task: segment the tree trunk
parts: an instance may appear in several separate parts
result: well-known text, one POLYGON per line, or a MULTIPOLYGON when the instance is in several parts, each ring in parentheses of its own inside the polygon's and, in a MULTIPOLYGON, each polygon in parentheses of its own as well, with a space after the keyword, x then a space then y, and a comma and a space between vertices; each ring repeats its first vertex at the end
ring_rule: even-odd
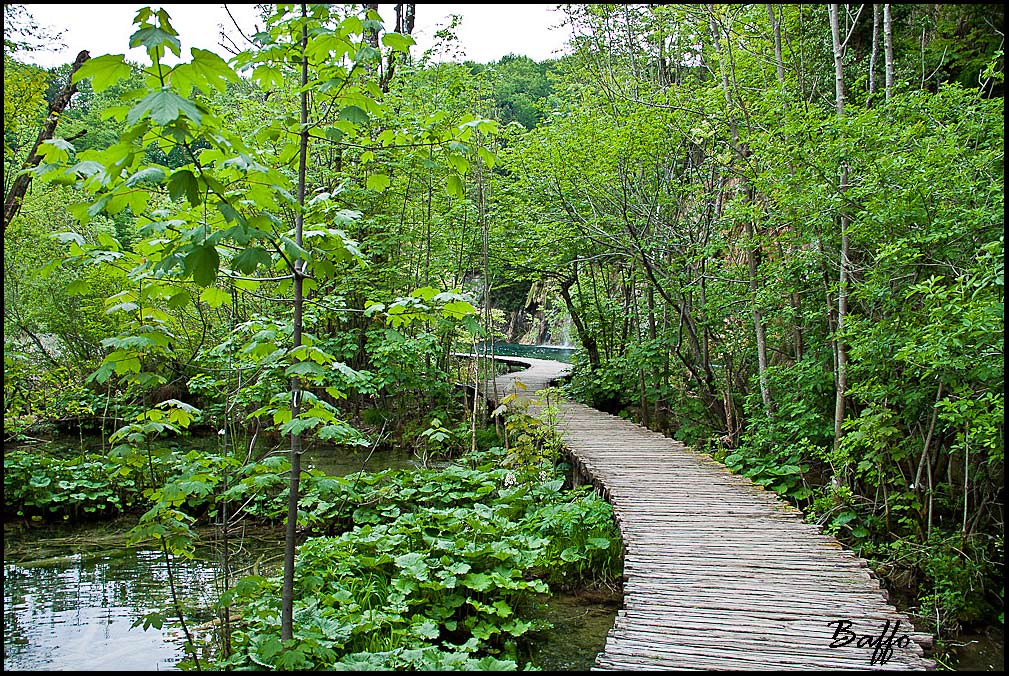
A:
POLYGON ((23 171, 33 168, 39 164, 41 157, 38 153, 40 146, 46 141, 52 139, 60 117, 70 101, 77 88, 73 80, 74 75, 89 58, 89 52, 85 50, 79 53, 71 68, 66 85, 55 97, 32 150, 22 166, 22 172, 14 180, 4 202, 4 211, 3 232, 5 233, 12 220, 19 212, 25 195, 32 180, 32 174, 23 171))
POLYGON ((402 34, 411 35, 415 25, 416 3, 399 3, 395 5, 396 19, 396 32, 402 34))
MULTIPOLYGON (((837 381, 835 403, 835 435, 834 446, 837 447, 841 438, 841 426, 845 413, 845 394, 847 387, 847 355, 845 342, 843 334, 848 308, 848 291, 850 262, 849 257, 849 241, 848 226, 850 218, 845 208, 841 215, 841 239, 837 323, 837 381)), ((844 193, 848 186, 848 166, 842 166, 839 187, 840 192, 844 193)))
POLYGON ((746 237, 750 243, 746 246, 746 260, 747 260, 751 307, 754 324, 758 358, 758 378, 765 414, 770 417, 773 411, 773 403, 771 398, 767 373, 767 355, 766 334, 762 316, 757 300, 758 287, 757 276, 757 265, 755 247, 752 243, 754 235, 754 227, 750 219, 746 219, 744 224, 746 237))
MULTIPOLYGON (((847 308, 849 272, 849 243, 848 226, 850 218, 847 207, 843 206, 840 218, 841 238, 837 325, 836 329, 837 361, 834 432, 834 447, 836 451, 842 437, 842 424, 845 415, 846 367, 847 357, 843 334, 847 308)), ((841 41, 838 21, 839 5, 831 4, 829 8, 834 54, 837 114, 839 118, 844 118, 844 86, 842 60, 844 45, 841 41)), ((839 191, 843 197, 848 185, 848 166, 842 162, 840 173, 839 191)))
POLYGON ((587 354, 589 361, 590 371, 595 372, 600 368, 601 362, 597 341, 588 331, 576 310, 570 292, 570 288, 575 282, 577 278, 577 267, 572 276, 559 285, 559 291, 574 325, 580 341, 587 354))
POLYGON ((893 43, 892 38, 892 29, 891 4, 883 4, 883 11, 884 41, 885 65, 885 100, 889 101, 892 96, 894 77, 893 43))
MULTIPOLYGON (((291 436, 289 495, 286 530, 283 579, 281 628, 283 641, 293 639, 294 566, 300 482, 301 436, 300 431, 292 431, 291 436)), ((308 63, 306 54, 308 37, 306 4, 301 3, 303 21, 301 44, 301 102, 300 118, 301 124, 298 179, 298 208, 295 218, 295 242, 300 249, 303 244, 304 210, 305 202, 309 129, 308 124, 308 63)), ((300 347, 302 342, 304 261, 297 258, 294 262, 293 278, 294 298, 292 351, 300 347)), ((297 419, 300 413, 300 378, 294 374, 291 379, 291 402, 292 420, 297 419)))
POLYGON ((775 15, 773 4, 767 4, 767 8, 768 14, 772 27, 777 75, 783 96, 785 95, 785 82, 784 69, 781 44, 781 31, 780 22, 775 15))
MULTIPOLYGON (((777 75, 783 96, 783 105, 787 110, 788 104, 785 86, 784 70, 781 47, 781 31, 780 22, 775 16, 773 4, 767 4, 768 14, 772 25, 777 75)), ((791 306, 793 313, 793 345, 796 364, 801 361, 803 352, 803 338, 801 320, 800 298, 798 292, 793 290, 790 295, 791 306)), ((783 260, 784 254, 779 239, 778 246, 783 260)), ((790 174, 794 175, 794 166, 790 164, 790 174)))
MULTIPOLYGON (((377 30, 369 28, 365 30, 364 36, 368 44, 375 49, 379 49, 379 35, 377 30)), ((379 4, 364 3, 362 6, 365 11, 373 11, 378 12, 379 4)))
POLYGON ((872 41, 869 65, 868 89, 869 95, 867 105, 871 107, 873 96, 876 92, 876 79, 875 74, 878 57, 878 52, 880 21, 880 12, 879 5, 873 3, 873 28, 872 41))
POLYGON ((844 118, 844 87, 842 61, 843 51, 844 47, 841 41, 839 26, 839 5, 832 3, 829 7, 829 18, 831 26, 835 75, 835 83, 836 105, 838 116, 844 118))
POLYGON ((724 399, 726 434, 723 442, 727 448, 733 449, 737 447, 736 431, 737 427, 735 416, 735 411, 732 394, 732 357, 731 353, 725 359, 724 372, 725 382, 724 399))
MULTIPOLYGON (((395 26, 395 32, 406 35, 411 34, 415 24, 415 3, 396 3, 395 8, 396 19, 395 26)), ((385 70, 380 80, 380 87, 383 92, 387 92, 389 85, 395 72, 397 58, 397 52, 394 50, 390 50, 387 57, 387 61, 385 70)), ((377 8, 377 5, 368 5, 368 7, 373 7, 377 8)))
MULTIPOLYGON (((750 300, 758 355, 758 377, 765 413, 769 417, 772 413, 772 404, 766 371, 767 366, 766 334, 761 311, 757 304, 757 293, 758 289, 756 255, 754 240, 755 229, 751 218, 746 218, 744 224, 746 237, 745 254, 748 271, 748 282, 751 296, 750 300)), ((733 105, 729 85, 729 77, 726 66, 724 65, 718 37, 718 29, 713 10, 709 9, 711 16, 710 22, 715 50, 719 57, 719 68, 721 75, 723 92, 727 108, 734 152, 734 159, 743 159, 746 153, 740 144, 737 123, 732 113, 733 105)), ((745 184, 741 180, 742 190, 747 190, 745 184)))

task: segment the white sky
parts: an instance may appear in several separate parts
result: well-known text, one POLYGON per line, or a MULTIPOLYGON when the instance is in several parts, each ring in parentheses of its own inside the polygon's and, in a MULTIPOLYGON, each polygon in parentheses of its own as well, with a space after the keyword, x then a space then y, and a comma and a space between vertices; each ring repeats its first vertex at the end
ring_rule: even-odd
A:
MULTIPOLYGON (((432 46, 434 32, 448 24, 450 13, 464 16, 457 34, 466 58, 479 62, 495 61, 509 53, 521 54, 539 60, 560 56, 570 30, 559 26, 562 15, 553 9, 556 5, 508 4, 433 4, 417 3, 416 8, 416 23, 413 35, 417 43, 410 51, 417 57, 432 46)), ((134 32, 133 19, 141 4, 104 5, 84 3, 69 5, 27 3, 27 8, 41 28, 50 32, 62 31, 62 50, 22 53, 20 57, 46 68, 72 62, 80 50, 87 49, 92 57, 108 54, 127 53, 127 59, 142 63, 149 61, 141 48, 127 50, 130 35, 134 32)), ((229 55, 219 47, 219 33, 222 27, 240 47, 246 48, 221 4, 170 4, 158 5, 151 3, 152 8, 162 7, 167 10, 181 39, 183 60, 189 60, 189 48, 193 46, 218 52, 226 59, 229 55)), ((228 4, 231 13, 247 35, 252 36, 257 15, 253 4, 228 4)), ((393 5, 379 5, 379 11, 388 30, 394 30, 395 16, 393 5)), ((451 55, 437 60, 453 60, 451 55)))

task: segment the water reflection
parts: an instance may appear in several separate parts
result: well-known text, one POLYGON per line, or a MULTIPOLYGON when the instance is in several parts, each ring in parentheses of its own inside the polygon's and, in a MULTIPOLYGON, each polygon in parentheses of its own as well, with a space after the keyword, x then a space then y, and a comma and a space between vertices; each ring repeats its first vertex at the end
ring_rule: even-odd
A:
MULTIPOLYGON (((4 565, 4 670, 173 670, 183 657, 182 638, 176 623, 169 619, 161 630, 133 628, 132 623, 147 612, 165 609, 171 602, 167 573, 160 553, 152 551, 127 551, 121 555, 87 558, 75 555, 37 566, 4 565)), ((210 602, 217 575, 216 565, 196 561, 174 567, 175 582, 186 603, 204 606, 210 602)))
MULTIPOLYGON (((321 470, 331 476, 344 476, 361 471, 375 472, 387 469, 415 469, 423 466, 422 460, 409 451, 398 448, 388 448, 352 450, 342 447, 318 445, 307 447, 302 456, 302 469, 313 467, 321 470)), ((447 462, 429 462, 429 467, 447 466, 447 462)), ((286 458, 288 451, 280 451, 286 458)))

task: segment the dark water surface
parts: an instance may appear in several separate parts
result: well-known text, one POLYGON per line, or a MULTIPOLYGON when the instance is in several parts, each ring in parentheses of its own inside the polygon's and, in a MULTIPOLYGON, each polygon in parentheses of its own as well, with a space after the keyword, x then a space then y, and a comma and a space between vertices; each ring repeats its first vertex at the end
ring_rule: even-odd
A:
POLYGON ((953 650, 951 667, 958 671, 1004 671, 1004 627, 993 625, 983 629, 966 632, 953 641, 958 646, 953 650))
POLYGON ((538 616, 552 623, 554 628, 546 633, 533 647, 531 655, 533 663, 545 672, 554 671, 588 671, 593 667, 596 655, 604 649, 606 637, 616 618, 617 611, 621 606, 621 596, 619 592, 608 593, 592 592, 572 592, 568 593, 556 593, 552 596, 544 599, 538 616))

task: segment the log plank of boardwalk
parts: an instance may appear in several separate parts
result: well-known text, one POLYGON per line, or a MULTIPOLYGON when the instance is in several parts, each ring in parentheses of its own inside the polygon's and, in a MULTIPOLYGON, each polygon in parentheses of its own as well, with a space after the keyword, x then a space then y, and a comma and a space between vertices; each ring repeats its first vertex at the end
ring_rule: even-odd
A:
MULTIPOLYGON (((909 619, 894 610, 867 563, 802 519, 800 512, 724 466, 674 440, 617 417, 565 400, 559 401, 559 428, 578 474, 594 484, 612 504, 624 541, 624 604, 596 661, 596 668, 613 670, 932 669, 935 663, 922 656, 933 637, 914 631, 909 619), (849 644, 832 648, 840 621, 847 622, 838 639, 856 636, 849 644)), ((512 391, 538 408, 536 393, 561 376, 568 365, 549 360, 508 358, 529 366, 526 370, 501 376, 485 387, 489 397, 499 400, 512 391)))

